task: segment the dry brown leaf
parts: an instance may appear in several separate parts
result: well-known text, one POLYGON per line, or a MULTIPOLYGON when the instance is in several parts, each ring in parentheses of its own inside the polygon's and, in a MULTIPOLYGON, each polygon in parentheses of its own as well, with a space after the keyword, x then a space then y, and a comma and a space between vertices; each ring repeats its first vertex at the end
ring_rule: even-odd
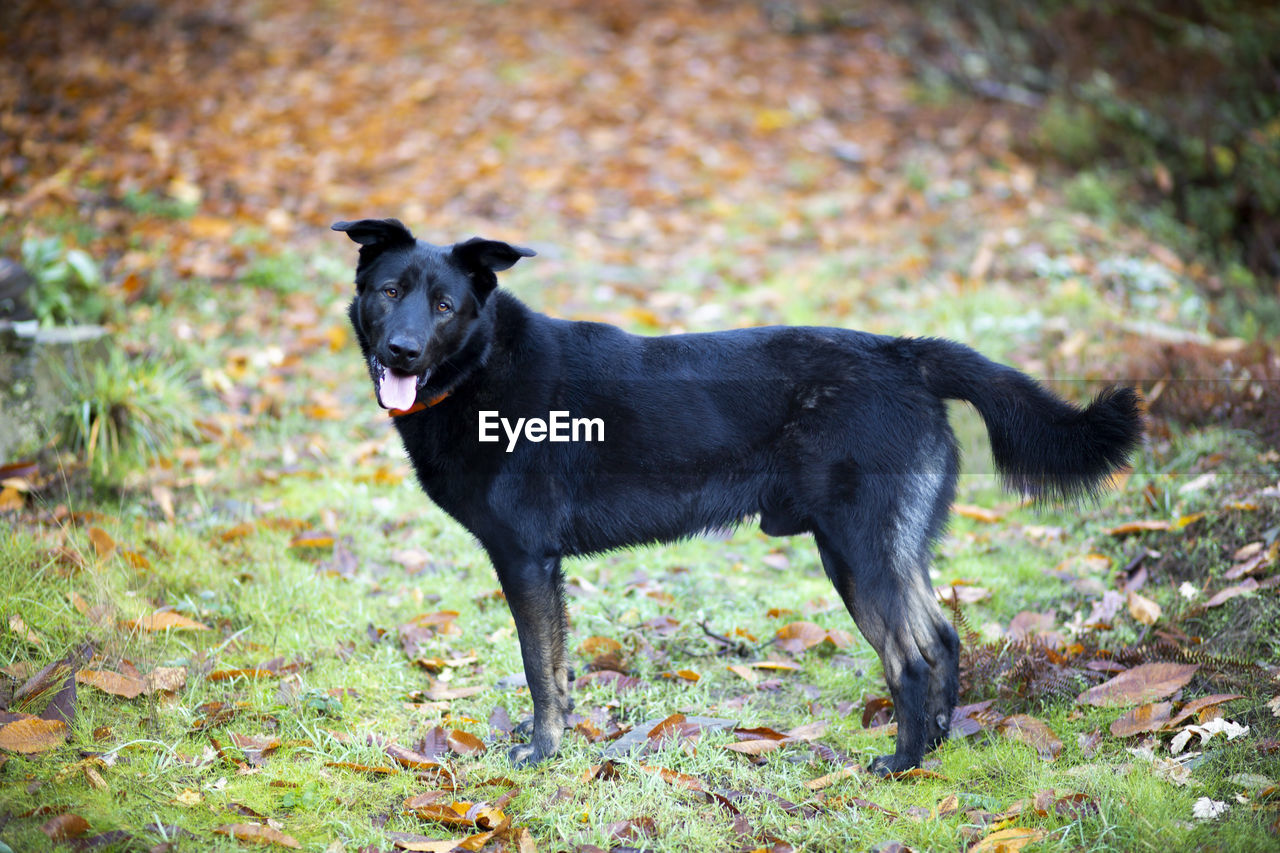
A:
POLYGON ((51 819, 41 826, 41 830, 52 842, 58 842, 80 837, 91 828, 86 819, 73 813, 65 813, 51 819))
POLYGON ((1198 670, 1200 665, 1158 662, 1139 665, 1116 676, 1108 681, 1084 691, 1078 696, 1077 701, 1098 707, 1131 705, 1163 698, 1172 694, 1186 685, 1198 670))
POLYGON ((1128 610, 1135 620, 1143 624, 1152 625, 1160 618, 1162 611, 1159 605, 1154 601, 1130 590, 1127 595, 1128 610))
POLYGON ((214 829, 214 833, 261 845, 272 845, 295 849, 300 849, 301 845, 296 839, 270 826, 248 823, 238 823, 220 826, 214 829))
POLYGON ((986 836, 969 849, 968 853, 1017 853, 1028 845, 1046 838, 1047 833, 1043 830, 1016 826, 998 830, 986 836))
POLYGON ((1243 698, 1241 694, 1211 694, 1188 702, 1168 721, 1166 728, 1174 728, 1190 717, 1210 708, 1216 708, 1216 706, 1236 699, 1243 698))
POLYGON ((1258 589, 1259 585, 1255 578, 1250 577, 1241 583, 1221 590, 1210 598, 1203 606, 1206 609, 1216 607, 1233 598, 1258 589))
POLYGON ((840 780, 850 778, 859 774, 859 769, 854 767, 846 767, 837 771, 809 781, 804 783, 806 788, 813 791, 821 790, 831 785, 840 780))
POLYGON ((108 671, 81 669, 76 674, 77 683, 89 685, 110 694, 129 699, 133 699, 145 691, 145 683, 140 679, 108 671))
POLYGON ((699 791, 705 790, 705 784, 699 779, 691 775, 675 771, 668 768, 641 764, 637 764, 637 768, 646 773, 657 776, 671 786, 690 790, 699 791))
POLYGON ((134 620, 124 622, 125 628, 155 632, 170 630, 211 630, 208 626, 176 612, 169 610, 161 610, 134 620))
POLYGON ((1143 733, 1157 731, 1165 727, 1169 723, 1172 703, 1168 702, 1161 702, 1141 705, 1127 712, 1110 725, 1110 732, 1117 737, 1128 737, 1143 733))
POLYGON ((739 664, 732 664, 725 667, 731 672, 753 685, 759 681, 759 675, 746 666, 739 664))
POLYGON ((21 639, 35 646, 40 647, 44 645, 42 638, 29 628, 21 618, 16 614, 11 614, 8 619, 8 623, 10 631, 21 639))
POLYGON ((69 728, 63 720, 47 720, 36 718, 16 720, 0 727, 0 749, 26 754, 42 752, 61 746, 69 735, 69 728))
POLYGON ((724 745, 725 748, 742 754, 756 756, 773 751, 783 746, 787 741, 769 739, 765 738, 741 741, 724 745))
POLYGON ((997 725, 997 731, 1003 735, 1032 746, 1042 758, 1048 761, 1055 760, 1061 751, 1063 743, 1045 722, 1028 714, 1016 714, 1006 718, 997 725))

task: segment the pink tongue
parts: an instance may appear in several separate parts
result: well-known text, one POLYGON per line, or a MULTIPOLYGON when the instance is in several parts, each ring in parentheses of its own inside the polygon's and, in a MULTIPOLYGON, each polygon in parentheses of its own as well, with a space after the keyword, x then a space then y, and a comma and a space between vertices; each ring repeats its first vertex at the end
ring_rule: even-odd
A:
POLYGON ((410 374, 400 374, 388 369, 383 372, 380 383, 379 392, 380 401, 385 408, 403 410, 411 408, 415 404, 417 393, 417 376, 410 374))

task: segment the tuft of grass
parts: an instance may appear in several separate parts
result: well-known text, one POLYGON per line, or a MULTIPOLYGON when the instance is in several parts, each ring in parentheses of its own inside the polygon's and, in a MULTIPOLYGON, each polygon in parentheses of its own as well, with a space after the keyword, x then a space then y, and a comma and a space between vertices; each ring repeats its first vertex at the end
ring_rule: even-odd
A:
POLYGON ((62 371, 64 408, 55 418, 52 441, 57 447, 72 451, 82 458, 95 479, 105 484, 118 483, 130 471, 153 461, 170 450, 176 442, 196 434, 197 402, 182 364, 131 357, 114 348, 105 359, 62 371))

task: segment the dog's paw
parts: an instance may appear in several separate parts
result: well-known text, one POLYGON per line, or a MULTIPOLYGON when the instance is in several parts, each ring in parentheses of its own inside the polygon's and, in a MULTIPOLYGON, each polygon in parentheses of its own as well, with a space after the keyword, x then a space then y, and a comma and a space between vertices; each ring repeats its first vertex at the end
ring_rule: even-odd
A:
POLYGON ((532 743, 527 743, 516 745, 508 749, 507 756, 513 766, 520 767, 531 766, 540 762, 547 756, 532 743))
POLYGON ((513 736, 526 739, 531 738, 534 730, 534 721, 533 717, 528 717, 516 725, 513 729, 513 736))
POLYGON ((892 754, 879 756, 872 761, 868 767, 868 771, 881 777, 887 777, 893 774, 904 772, 918 766, 919 761, 913 761, 909 757, 892 754))

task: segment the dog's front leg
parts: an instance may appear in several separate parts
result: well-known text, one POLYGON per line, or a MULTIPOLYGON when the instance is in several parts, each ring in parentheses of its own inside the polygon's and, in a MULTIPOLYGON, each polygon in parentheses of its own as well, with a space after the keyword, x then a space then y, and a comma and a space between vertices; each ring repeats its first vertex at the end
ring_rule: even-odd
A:
POLYGON ((571 706, 566 648, 567 623, 563 595, 563 582, 558 558, 523 558, 495 561, 501 584, 516 625, 527 683, 534 704, 534 717, 530 743, 513 746, 507 754, 515 765, 536 763, 552 755, 557 751, 571 706))

